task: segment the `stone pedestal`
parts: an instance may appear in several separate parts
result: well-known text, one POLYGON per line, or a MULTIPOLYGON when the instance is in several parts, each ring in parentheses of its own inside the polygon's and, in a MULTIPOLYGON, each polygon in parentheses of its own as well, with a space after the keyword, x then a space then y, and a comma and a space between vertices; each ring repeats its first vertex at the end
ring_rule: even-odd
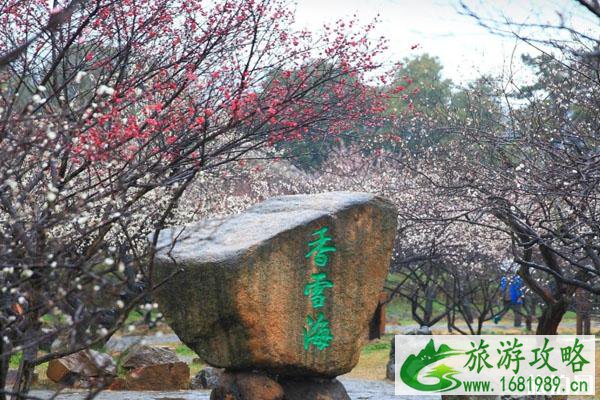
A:
POLYGON ((336 379, 309 379, 298 379, 282 380, 280 383, 284 390, 285 400, 350 400, 349 396, 341 382, 336 379))
POLYGON ((283 400, 284 392, 282 387, 272 376, 265 373, 255 372, 232 372, 226 371, 221 375, 219 384, 211 393, 210 400, 283 400))
POLYGON ((224 371, 217 386, 211 393, 210 400, 351 400, 341 382, 336 379, 302 378, 296 378, 276 377, 265 372, 238 372, 224 371))

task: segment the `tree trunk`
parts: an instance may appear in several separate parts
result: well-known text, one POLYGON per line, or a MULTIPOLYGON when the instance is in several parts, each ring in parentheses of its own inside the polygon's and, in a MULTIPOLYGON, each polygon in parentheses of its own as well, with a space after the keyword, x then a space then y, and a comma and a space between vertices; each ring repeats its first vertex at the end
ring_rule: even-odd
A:
MULTIPOLYGON (((5 388, 7 383, 6 381, 8 373, 10 361, 10 355, 11 351, 10 347, 3 341, 5 340, 0 339, 0 382, 1 388, 5 388)), ((3 390, 0 390, 0 400, 6 400, 6 395, 3 390)))
POLYGON ((13 399, 20 400, 24 400, 29 398, 28 393, 30 389, 33 380, 35 364, 26 359, 25 351, 20 365, 15 384, 13 390, 16 393, 13 397, 13 399))
POLYGON ((589 335, 591 331, 591 321, 590 314, 592 307, 590 299, 590 294, 580 288, 575 291, 575 305, 577 321, 576 324, 576 333, 580 335, 589 335))
POLYGON ((590 335, 591 333, 591 321, 590 316, 586 313, 581 312, 577 312, 576 317, 576 334, 579 335, 590 335))
POLYGON ((564 297, 551 304, 546 304, 540 317, 538 323, 536 334, 556 335, 557 333, 558 327, 564 315, 568 310, 570 302, 564 297))
POLYGON ((584 322, 583 330, 583 334, 586 335, 591 335, 591 319, 589 315, 588 315, 584 322))
POLYGON ((23 400, 29 398, 27 395, 30 390, 34 375, 35 364, 39 347, 39 337, 36 336, 41 330, 41 324, 39 321, 39 315, 35 312, 30 312, 27 318, 30 318, 29 325, 26 329, 22 343, 24 349, 21 361, 13 389, 15 393, 12 397, 13 400, 23 400))
POLYGON ((536 305, 533 300, 529 297, 525 297, 523 301, 522 309, 524 310, 526 329, 528 332, 532 331, 532 327, 533 321, 535 317, 536 307, 536 305))
POLYGON ((473 309, 472 311, 471 305, 468 299, 463 297, 462 302, 463 315, 465 319, 465 321, 471 324, 474 322, 473 309))
POLYGON ((512 306, 514 321, 514 327, 521 327, 522 325, 522 306, 519 304, 515 304, 512 306))

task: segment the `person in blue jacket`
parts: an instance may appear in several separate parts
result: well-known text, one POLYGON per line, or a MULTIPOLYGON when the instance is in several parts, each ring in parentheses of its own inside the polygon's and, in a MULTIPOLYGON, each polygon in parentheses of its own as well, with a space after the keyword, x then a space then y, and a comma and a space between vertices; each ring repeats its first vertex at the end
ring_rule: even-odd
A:
POLYGON ((523 282, 520 276, 515 274, 509 277, 505 276, 501 278, 500 286, 503 302, 503 307, 501 311, 493 317, 494 323, 498 323, 506 312, 513 310, 515 317, 515 326, 521 326, 521 307, 523 303, 524 292, 523 287, 523 282))

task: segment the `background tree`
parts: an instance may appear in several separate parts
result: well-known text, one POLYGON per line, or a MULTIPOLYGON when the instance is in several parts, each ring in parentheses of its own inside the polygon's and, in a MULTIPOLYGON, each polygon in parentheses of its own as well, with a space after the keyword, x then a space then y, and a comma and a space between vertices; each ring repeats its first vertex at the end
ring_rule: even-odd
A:
MULTIPOLYGON (((519 91, 519 99, 513 101, 509 95, 505 117, 491 129, 487 122, 473 118, 468 125, 461 114, 448 124, 452 134, 447 143, 436 148, 419 173, 424 174, 440 196, 445 196, 446 201, 438 204, 445 217, 503 232, 512 242, 511 249, 514 261, 521 266, 520 274, 531 289, 544 300, 545 305, 537 333, 555 333, 561 318, 570 306, 575 289, 579 287, 597 293, 598 260, 597 235, 598 189, 597 162, 598 118, 591 111, 599 107, 593 87, 598 84, 594 67, 586 63, 568 64, 556 62, 551 65, 542 58, 545 67, 539 70, 537 86, 542 89, 519 91), (532 268, 540 272, 534 277, 532 268), (459 202, 465 208, 456 208, 459 202)), ((470 113, 474 116, 488 117, 479 113, 470 113)))

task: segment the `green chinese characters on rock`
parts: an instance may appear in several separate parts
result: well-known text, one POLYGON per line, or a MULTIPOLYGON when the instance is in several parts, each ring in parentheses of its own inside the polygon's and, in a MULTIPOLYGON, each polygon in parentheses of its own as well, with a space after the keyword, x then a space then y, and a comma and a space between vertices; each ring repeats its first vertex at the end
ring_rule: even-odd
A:
MULTIPOLYGON (((329 260, 329 253, 334 253, 336 249, 331 242, 333 239, 327 235, 328 227, 323 227, 313 232, 312 236, 316 236, 316 239, 308 243, 309 251, 304 257, 310 261, 311 257, 314 263, 321 272, 311 273, 311 279, 304 287, 304 296, 309 297, 313 309, 319 309, 324 307, 327 299, 325 290, 333 288, 334 283, 327 279, 327 273, 324 269, 327 267, 329 260)), ((306 319, 306 325, 303 329, 304 345, 304 349, 308 351, 311 345, 321 351, 330 346, 333 339, 331 332, 330 323, 326 318, 323 312, 318 312, 316 316, 308 315, 306 319)))
POLYGON ((311 316, 307 316, 307 327, 303 328, 304 334, 304 346, 305 350, 308 350, 311 344, 320 350, 324 350, 325 348, 329 347, 330 343, 333 338, 329 325, 329 321, 325 319, 324 313, 320 312, 314 320, 311 316))
POLYGON ((327 227, 323 227, 312 234, 319 237, 314 241, 309 243, 309 247, 313 248, 306 254, 305 258, 310 258, 314 253, 314 262, 317 266, 322 267, 326 267, 329 259, 327 253, 336 251, 335 247, 326 245, 333 239, 330 237, 326 236, 328 229, 327 227))
POLYGON ((311 275, 313 281, 310 282, 305 286, 304 293, 305 296, 310 296, 313 308, 321 308, 324 306, 326 298, 325 297, 324 290, 328 288, 332 288, 334 286, 332 282, 326 279, 327 276, 326 273, 317 273, 311 275))

